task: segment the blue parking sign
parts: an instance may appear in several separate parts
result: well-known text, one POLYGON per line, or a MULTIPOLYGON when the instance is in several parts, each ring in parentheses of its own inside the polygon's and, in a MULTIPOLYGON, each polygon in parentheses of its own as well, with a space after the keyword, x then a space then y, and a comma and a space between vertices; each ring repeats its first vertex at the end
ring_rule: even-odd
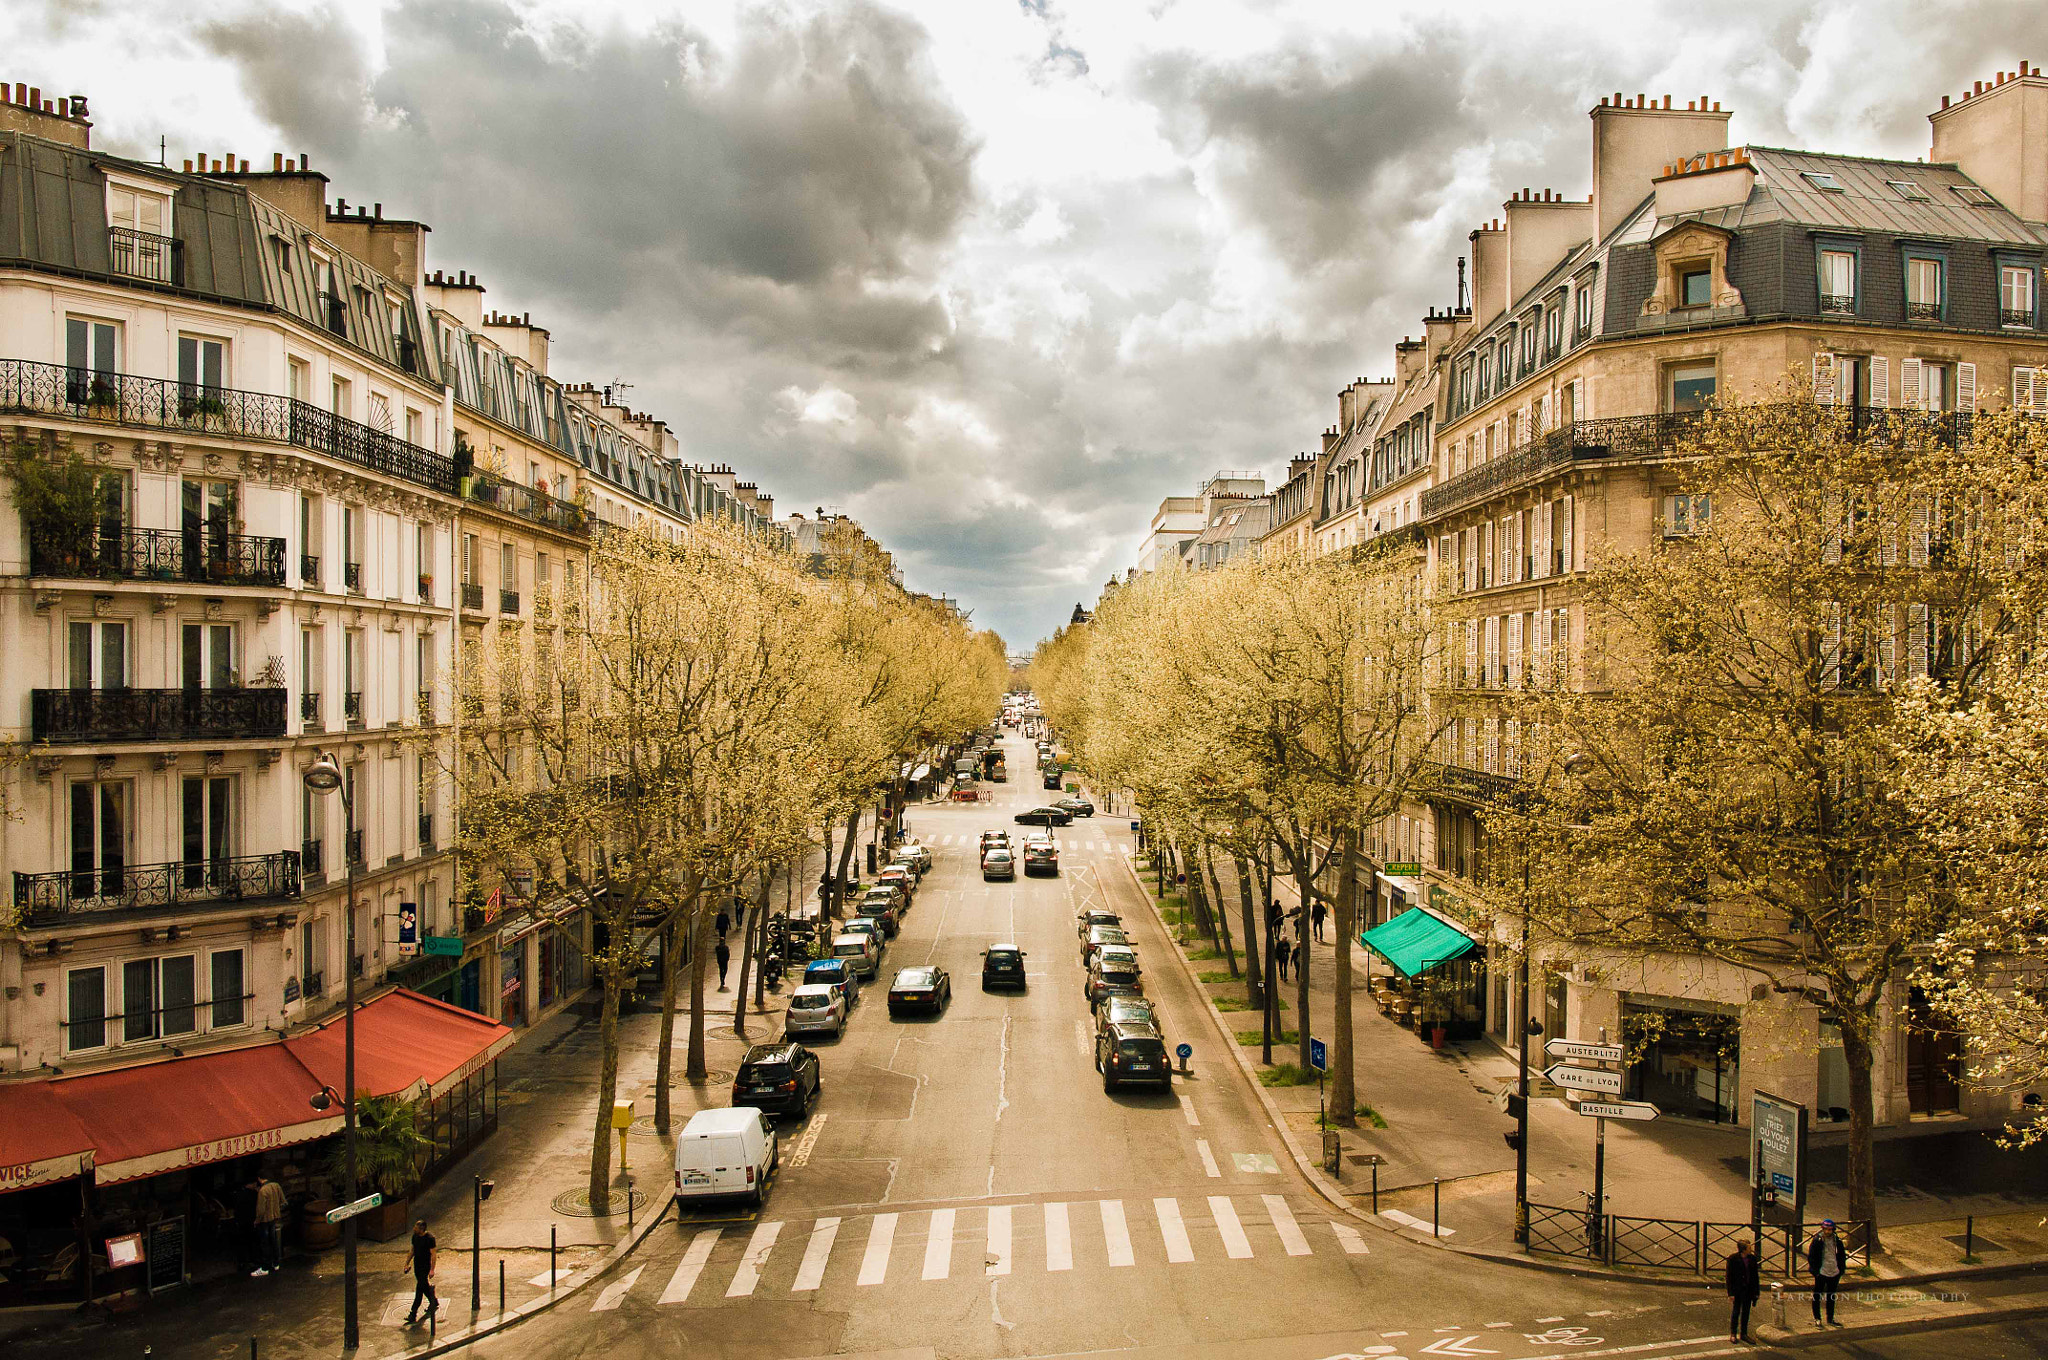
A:
POLYGON ((1327 1070, 1327 1053, 1326 1046, 1323 1040, 1311 1037, 1309 1046, 1310 1066, 1319 1072, 1327 1070))

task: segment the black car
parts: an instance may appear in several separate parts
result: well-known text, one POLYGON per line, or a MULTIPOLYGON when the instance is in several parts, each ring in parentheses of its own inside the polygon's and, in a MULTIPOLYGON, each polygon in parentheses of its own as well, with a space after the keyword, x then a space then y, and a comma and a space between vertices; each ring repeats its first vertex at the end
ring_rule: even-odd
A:
POLYGON ((1050 791, 1059 791, 1062 787, 1062 774, 1056 769, 1047 769, 1043 779, 1043 789, 1050 791))
POLYGON ((892 1017, 923 1009, 936 1016, 950 1003, 950 979, 945 969, 934 966, 917 966, 900 970, 891 984, 888 994, 888 1009, 892 1017))
POLYGON ((799 1043, 782 1042, 753 1045, 747 1050, 735 1075, 732 1090, 732 1105, 756 1107, 767 1113, 800 1116, 806 1114, 822 1088, 818 1056, 799 1043))
POLYGON ((1154 1026, 1137 1022, 1127 1022, 1110 1026, 1107 1033, 1097 1038, 1096 1063, 1102 1073, 1105 1093, 1129 1083, 1149 1083, 1170 1089, 1172 1076, 1164 1040, 1154 1026))
POLYGON ((1057 801, 1056 806, 1078 817, 1092 817, 1096 811, 1094 805, 1086 799, 1076 796, 1072 796, 1057 801))
POLYGON ((1018 814, 1013 818, 1017 824, 1066 826, 1071 824, 1074 815, 1060 807, 1054 806, 1042 806, 1018 814))
POLYGON ((999 985, 1026 988, 1025 953, 1014 944, 1005 943, 992 946, 983 952, 982 985, 984 991, 999 985))
POLYGON ((1048 873, 1056 877, 1059 871, 1057 847, 1050 840, 1027 842, 1023 848, 1023 865, 1026 876, 1031 876, 1037 873, 1048 873))

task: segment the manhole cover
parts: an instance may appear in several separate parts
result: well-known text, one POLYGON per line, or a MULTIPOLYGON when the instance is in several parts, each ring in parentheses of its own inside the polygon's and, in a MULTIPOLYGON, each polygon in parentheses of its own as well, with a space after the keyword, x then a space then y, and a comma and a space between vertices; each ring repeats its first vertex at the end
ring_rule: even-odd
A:
POLYGON ((671 1080, 671 1086, 688 1085, 717 1085, 729 1083, 733 1078, 733 1072, 719 1069, 708 1069, 701 1081, 691 1081, 679 1071, 671 1080))
MULTIPOLYGON (((613 1190, 609 1197, 607 1211, 600 1213, 592 1208, 587 1187, 563 1193, 552 1200, 552 1207, 555 1212, 569 1216, 589 1218, 624 1216, 627 1211, 627 1191, 613 1190)), ((632 1208, 636 1211, 648 1204, 648 1196, 644 1191, 631 1190, 632 1208)))
MULTIPOLYGON (((632 1134, 650 1136, 661 1136, 655 1120, 651 1115, 635 1119, 630 1129, 632 1134)), ((680 1112, 672 1112, 671 1121, 671 1131, 678 1129, 687 1122, 688 1116, 680 1112)))

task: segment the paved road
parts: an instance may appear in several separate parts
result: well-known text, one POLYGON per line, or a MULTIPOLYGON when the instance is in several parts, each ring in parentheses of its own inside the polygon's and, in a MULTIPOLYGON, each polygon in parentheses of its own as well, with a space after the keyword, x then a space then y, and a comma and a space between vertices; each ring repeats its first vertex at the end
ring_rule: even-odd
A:
POLYGON ((820 1042, 826 1090, 809 1120, 784 1126, 785 1169, 762 1212, 702 1211, 658 1232, 607 1284, 475 1351, 534 1360, 573 1356, 793 1357, 890 1353, 942 1357, 1048 1356, 1117 1349, 1135 1356, 1499 1355, 1507 1360, 1670 1342, 1676 1356, 1713 1340, 1721 1322, 1712 1299, 1667 1288, 1570 1281, 1524 1269, 1475 1264, 1337 1215, 1299 1179, 1127 873, 1128 823, 1100 817, 1060 830, 1060 876, 984 884, 974 855, 977 833, 1042 800, 1029 743, 1009 741, 1011 780, 992 804, 916 808, 910 823, 938 855, 883 969, 930 962, 952 972, 956 999, 939 1019, 892 1022, 877 991, 859 1008, 844 1040, 820 1042), (1168 1042, 1194 1045, 1192 1072, 1168 1093, 1103 1093, 1095 1070, 1073 921, 1078 910, 1106 902, 1134 923, 1149 990, 1164 1005, 1168 1042), (977 982, 981 950, 1013 941, 1029 953, 1026 993, 983 994, 977 982))

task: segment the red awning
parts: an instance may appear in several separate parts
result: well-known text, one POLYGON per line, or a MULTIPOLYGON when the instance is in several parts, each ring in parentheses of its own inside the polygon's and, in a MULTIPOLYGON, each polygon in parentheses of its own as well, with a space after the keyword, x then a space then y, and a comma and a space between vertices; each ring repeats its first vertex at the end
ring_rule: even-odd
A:
POLYGON ((47 1081, 0 1088, 0 1192, 19 1190, 79 1176, 94 1165, 94 1141, 53 1094, 47 1081))
MULTIPOLYGON (((398 1095, 410 1100, 440 1094, 510 1047, 516 1036, 512 1030, 474 1013, 401 988, 357 1009, 356 1020, 356 1089, 376 1095, 398 1095)), ((285 1045, 323 1083, 340 1088, 344 1076, 344 1024, 338 1015, 312 1031, 287 1041, 285 1045)))

